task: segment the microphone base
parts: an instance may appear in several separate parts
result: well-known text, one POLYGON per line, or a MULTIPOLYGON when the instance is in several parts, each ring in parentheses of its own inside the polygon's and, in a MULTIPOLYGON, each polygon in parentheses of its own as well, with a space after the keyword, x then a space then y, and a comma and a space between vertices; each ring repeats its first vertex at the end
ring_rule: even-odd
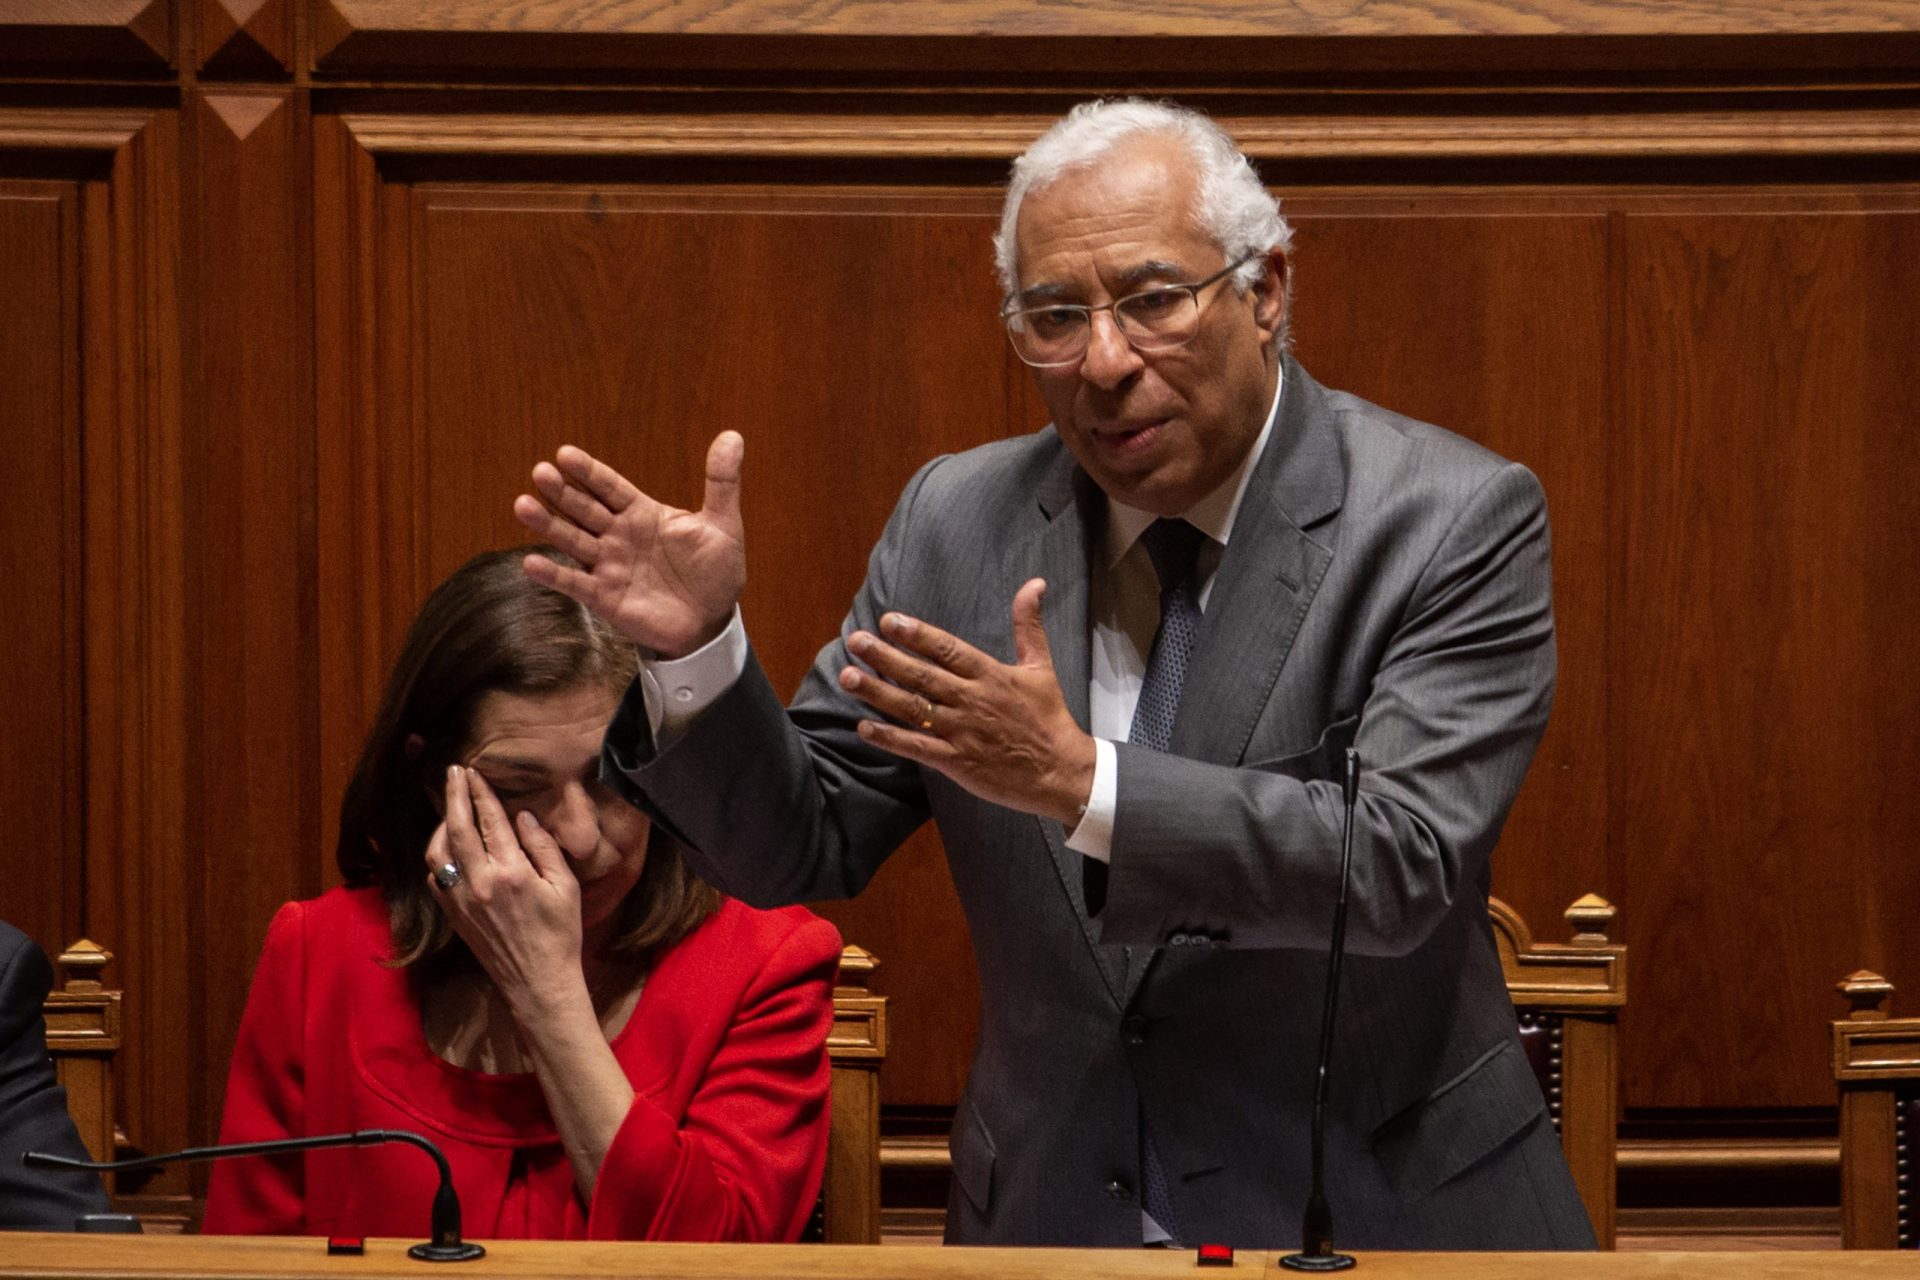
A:
POLYGON ((1312 1272, 1328 1272, 1350 1269, 1356 1265, 1356 1260, 1350 1255, 1328 1252, 1314 1254, 1298 1253, 1284 1256, 1279 1260, 1282 1267, 1290 1270, 1312 1272))
POLYGON ((458 1262, 475 1260, 485 1256, 486 1248, 476 1243, 468 1241, 453 1244, 439 1245, 428 1243, 417 1244, 409 1248, 408 1256, 417 1260, 433 1262, 458 1262))

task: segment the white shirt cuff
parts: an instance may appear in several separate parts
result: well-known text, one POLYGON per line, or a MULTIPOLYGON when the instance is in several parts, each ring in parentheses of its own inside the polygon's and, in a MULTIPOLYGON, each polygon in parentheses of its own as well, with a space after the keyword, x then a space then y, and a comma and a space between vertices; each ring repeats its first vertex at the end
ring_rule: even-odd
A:
POLYGON ((748 653, 748 643, 740 610, 737 605, 727 626, 716 638, 682 659, 642 660, 640 675, 643 694, 657 749, 664 749, 742 676, 748 653))
POLYGON ((1112 837, 1117 801, 1117 754, 1112 742, 1096 737, 1096 765, 1092 788, 1084 813, 1066 841, 1067 848, 1106 864, 1110 860, 1112 837))

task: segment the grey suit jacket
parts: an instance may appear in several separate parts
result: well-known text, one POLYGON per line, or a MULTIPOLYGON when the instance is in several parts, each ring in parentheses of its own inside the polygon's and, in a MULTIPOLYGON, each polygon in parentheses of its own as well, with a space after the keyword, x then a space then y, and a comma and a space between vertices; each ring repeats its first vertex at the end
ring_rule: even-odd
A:
POLYGON ((1353 1247, 1590 1247, 1593 1238, 1521 1051, 1488 925, 1489 857, 1547 718, 1555 669, 1546 519, 1536 478, 1463 439, 1320 386, 1289 358, 1279 418, 1219 565, 1168 754, 1120 745, 1117 812, 1106 907, 1087 916, 1080 855, 1065 849, 1061 825, 979 801, 946 779, 861 743, 854 727, 865 709, 837 687, 846 635, 897 608, 1012 661, 1010 601, 1023 580, 1046 577, 1045 617, 1061 687, 1077 720, 1087 724, 1089 560, 1106 506, 1052 429, 930 462, 906 488, 846 621, 785 712, 756 664, 664 753, 655 751, 637 690, 608 734, 608 774, 688 844, 694 867, 722 890, 759 905, 855 895, 894 848, 929 816, 937 823, 969 925, 983 995, 979 1039, 954 1134, 949 1239, 968 1242, 1105 1245, 1139 1242, 1138 1114, 1149 1115, 1184 1237, 1249 1247, 1296 1245, 1307 1178, 1308 1122, 1341 830, 1339 755, 1356 743, 1363 761, 1346 966, 1328 1123, 1328 1174, 1338 1240, 1353 1247))

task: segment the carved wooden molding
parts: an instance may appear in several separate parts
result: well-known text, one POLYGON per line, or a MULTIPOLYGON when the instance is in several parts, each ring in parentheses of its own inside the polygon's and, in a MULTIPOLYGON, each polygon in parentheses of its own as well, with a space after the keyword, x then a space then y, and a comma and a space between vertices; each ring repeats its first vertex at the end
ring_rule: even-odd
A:
POLYGON ((946 73, 1046 90, 1069 74, 1096 72, 1122 86, 1176 74, 1184 84, 1257 75, 1270 85, 1327 69, 1362 73, 1436 71, 1479 84, 1488 72, 1526 76, 1546 65, 1697 71, 1709 65, 1763 67, 1782 75, 1819 69, 1843 75, 1866 66, 1910 67, 1920 32, 1920 12, 1904 0, 1824 0, 1818 5, 1746 0, 1429 0, 1417 4, 1348 0, 1302 0, 1279 6, 1252 0, 1100 0, 1039 4, 1024 0, 941 0, 907 5, 885 0, 796 5, 770 0, 601 0, 508 0, 311 0, 314 70, 324 73, 443 71, 465 79, 489 67, 543 75, 573 69, 621 79, 673 67, 804 73, 831 86, 861 72, 946 73))
MULTIPOLYGON (((1920 108, 1907 109, 1683 112, 1543 115, 1218 117, 1250 157, 1284 163, 1312 160, 1468 161, 1527 159, 1642 159, 1920 156, 1920 108)), ((374 155, 466 155, 558 157, 1010 160, 1052 122, 1053 116, 880 115, 773 113, 685 114, 348 113, 341 117, 357 141, 374 155)))
POLYGON ((1819 4, 1780 4, 1772 0, 1665 0, 1654 6, 1639 0, 1424 0, 1418 4, 1378 4, 1365 0, 1306 0, 1284 5, 1238 0, 1167 4, 1162 0, 1077 0, 1073 5, 1035 4, 1022 0, 940 0, 911 4, 872 0, 797 6, 773 0, 605 0, 594 4, 525 0, 493 4, 478 0, 315 0, 320 22, 342 31, 863 36, 1145 36, 1198 37, 1332 36, 1749 36, 1920 32, 1920 12, 1907 0, 1827 0, 1819 4))
POLYGON ((97 64, 171 66, 173 35, 170 0, 12 0, 0 7, 0 66, 45 63, 73 65, 97 64))
POLYGON ((828 1041, 830 1058, 837 1065, 865 1064, 876 1068, 886 1056, 888 1047, 887 997, 872 995, 868 989, 871 974, 878 966, 878 960, 864 949, 851 945, 844 948, 833 998, 834 1018, 828 1041))
POLYGON ((0 150, 14 149, 112 153, 120 150, 145 128, 154 113, 145 109, 0 107, 0 150))
POLYGON ((1505 902, 1491 898, 1489 908, 1505 981, 1517 1007, 1568 1010, 1616 1010, 1626 1004, 1626 947, 1610 942, 1604 931, 1615 911, 1606 900, 1590 894, 1576 901, 1564 914, 1576 931, 1572 944, 1535 942, 1524 921, 1505 902))
POLYGON ((1865 1023, 1841 1022, 1833 1023, 1833 1067, 1835 1080, 1840 1083, 1903 1080, 1920 1082, 1920 1019, 1898 1019, 1865 1023))
POLYGON ((201 71, 219 74, 247 73, 284 74, 292 69, 293 33, 292 0, 197 0, 198 28, 198 53, 201 71))

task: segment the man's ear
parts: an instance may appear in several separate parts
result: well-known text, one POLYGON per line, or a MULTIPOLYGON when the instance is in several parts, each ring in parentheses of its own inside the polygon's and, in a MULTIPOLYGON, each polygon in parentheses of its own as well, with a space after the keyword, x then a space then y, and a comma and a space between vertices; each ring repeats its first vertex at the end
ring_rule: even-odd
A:
POLYGON ((1262 332, 1263 340, 1268 342, 1284 328, 1287 290, 1287 277, 1290 266, 1286 252, 1277 247, 1268 252, 1262 277, 1255 282, 1252 289, 1254 300, 1256 324, 1262 332))

